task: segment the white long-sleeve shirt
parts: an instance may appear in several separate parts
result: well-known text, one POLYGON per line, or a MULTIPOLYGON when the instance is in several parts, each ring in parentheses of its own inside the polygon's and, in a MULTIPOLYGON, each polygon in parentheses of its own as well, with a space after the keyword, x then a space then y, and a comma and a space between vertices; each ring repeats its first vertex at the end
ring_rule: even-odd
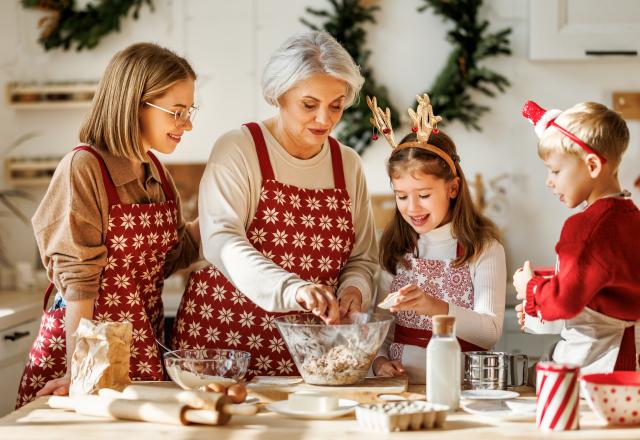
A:
MULTIPOLYGON (((476 260, 468 263, 474 291, 474 300, 473 309, 468 309, 449 303, 449 315, 456 317, 456 336, 471 343, 488 349, 493 347, 501 337, 503 325, 506 289, 506 263, 504 249, 500 243, 494 241, 488 245, 476 260)), ((421 234, 418 241, 418 254, 421 259, 449 260, 456 259, 457 241, 452 235, 450 222, 425 234, 421 234)), ((390 293, 390 289, 394 276, 386 271, 382 271, 379 277, 377 296, 377 302, 381 301, 390 293)), ((388 348, 393 341, 394 331, 393 324, 378 355, 388 357, 388 348)), ((424 365, 424 348, 416 358, 424 365)))
MULTIPOLYGON (((283 269, 255 249, 248 239, 246 233, 255 215, 260 198, 262 179, 257 153, 249 130, 244 126, 221 136, 215 143, 201 181, 199 191, 199 215, 203 252, 206 259, 215 266, 243 293, 259 306, 268 311, 283 312, 302 309, 295 299, 295 294, 298 288, 309 283, 301 279, 295 274, 283 269)), ((351 200, 351 209, 355 234, 355 242, 350 258, 340 274, 337 296, 348 286, 357 287, 362 293, 364 307, 368 307, 371 301, 373 286, 373 278, 377 265, 377 248, 373 218, 365 179, 360 158, 353 149, 340 144, 347 192, 351 200)), ((318 154, 309 159, 299 159, 290 155, 271 134, 264 124, 260 123, 276 180, 283 183, 307 189, 334 188, 333 172, 330 149, 328 140, 318 154)))

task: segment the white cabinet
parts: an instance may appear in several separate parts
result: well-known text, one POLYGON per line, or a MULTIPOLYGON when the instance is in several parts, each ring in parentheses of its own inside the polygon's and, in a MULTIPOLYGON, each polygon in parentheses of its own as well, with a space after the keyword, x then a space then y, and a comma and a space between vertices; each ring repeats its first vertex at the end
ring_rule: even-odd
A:
POLYGON ((530 0, 530 58, 534 60, 563 60, 592 59, 611 56, 624 57, 636 60, 640 58, 640 0, 530 0))
POLYGON ((0 418, 14 409, 21 376, 26 362, 29 350, 38 333, 40 322, 39 318, 0 330, 0 418))

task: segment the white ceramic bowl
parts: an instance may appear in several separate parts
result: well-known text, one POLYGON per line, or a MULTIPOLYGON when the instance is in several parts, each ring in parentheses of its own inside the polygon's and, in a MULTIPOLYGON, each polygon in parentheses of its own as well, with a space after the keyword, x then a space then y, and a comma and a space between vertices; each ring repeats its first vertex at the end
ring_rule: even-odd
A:
POLYGON ((612 425, 640 425, 640 372, 632 371, 619 371, 611 373, 588 374, 581 377, 581 385, 586 394, 588 403, 591 408, 604 423, 612 425))

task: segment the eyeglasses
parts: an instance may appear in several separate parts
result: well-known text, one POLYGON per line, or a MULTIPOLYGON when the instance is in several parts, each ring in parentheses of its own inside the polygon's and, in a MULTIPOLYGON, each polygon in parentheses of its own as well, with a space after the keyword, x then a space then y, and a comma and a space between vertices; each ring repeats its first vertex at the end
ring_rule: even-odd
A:
POLYGON ((198 109, 197 107, 193 106, 187 109, 186 108, 182 108, 176 111, 172 111, 148 102, 143 103, 149 106, 173 115, 175 120, 176 127, 185 125, 188 121, 193 122, 196 113, 198 109))

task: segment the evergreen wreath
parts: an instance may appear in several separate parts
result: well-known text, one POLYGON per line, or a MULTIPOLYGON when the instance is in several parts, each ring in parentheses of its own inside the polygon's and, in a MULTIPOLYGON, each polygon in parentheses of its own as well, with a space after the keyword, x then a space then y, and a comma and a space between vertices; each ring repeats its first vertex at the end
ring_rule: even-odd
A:
MULTIPOLYGON (((375 23, 374 13, 381 8, 371 4, 371 0, 328 0, 332 7, 333 11, 306 8, 306 11, 310 14, 323 19, 322 29, 332 35, 347 51, 360 67, 360 71, 365 80, 360 96, 376 96, 381 108, 390 107, 393 125, 397 124, 397 113, 391 106, 386 88, 376 83, 374 77, 372 68, 367 64, 371 51, 364 49, 367 33, 364 27, 365 23, 375 23)), ((353 106, 346 110, 339 125, 337 136, 340 141, 356 150, 360 154, 369 146, 372 136, 372 128, 370 122, 370 110, 364 98, 355 102, 353 106)), ((319 27, 305 19, 301 18, 302 23, 314 30, 319 30, 319 27)))
POLYGON ((38 42, 47 50, 61 47, 67 51, 73 44, 77 45, 76 50, 91 49, 95 47, 104 36, 114 31, 119 31, 121 18, 126 17, 133 7, 133 18, 138 19, 140 9, 145 2, 153 12, 153 5, 152 0, 100 0, 94 3, 89 3, 84 10, 77 10, 74 0, 21 0, 23 7, 40 9, 49 13, 39 21, 38 26, 44 28, 38 42))
POLYGON ((454 22, 454 27, 447 34, 447 39, 455 45, 453 50, 428 93, 432 104, 437 113, 442 116, 445 122, 459 120, 467 129, 471 128, 481 131, 479 120, 482 114, 489 110, 489 107, 474 103, 468 91, 475 90, 493 98, 496 94, 492 87, 503 93, 510 83, 505 76, 480 65, 480 61, 492 56, 511 54, 508 37, 511 32, 509 27, 493 33, 487 33, 488 20, 479 20, 478 11, 482 4, 483 0, 422 0, 425 4, 417 9, 421 12, 430 8, 437 15, 454 22))

